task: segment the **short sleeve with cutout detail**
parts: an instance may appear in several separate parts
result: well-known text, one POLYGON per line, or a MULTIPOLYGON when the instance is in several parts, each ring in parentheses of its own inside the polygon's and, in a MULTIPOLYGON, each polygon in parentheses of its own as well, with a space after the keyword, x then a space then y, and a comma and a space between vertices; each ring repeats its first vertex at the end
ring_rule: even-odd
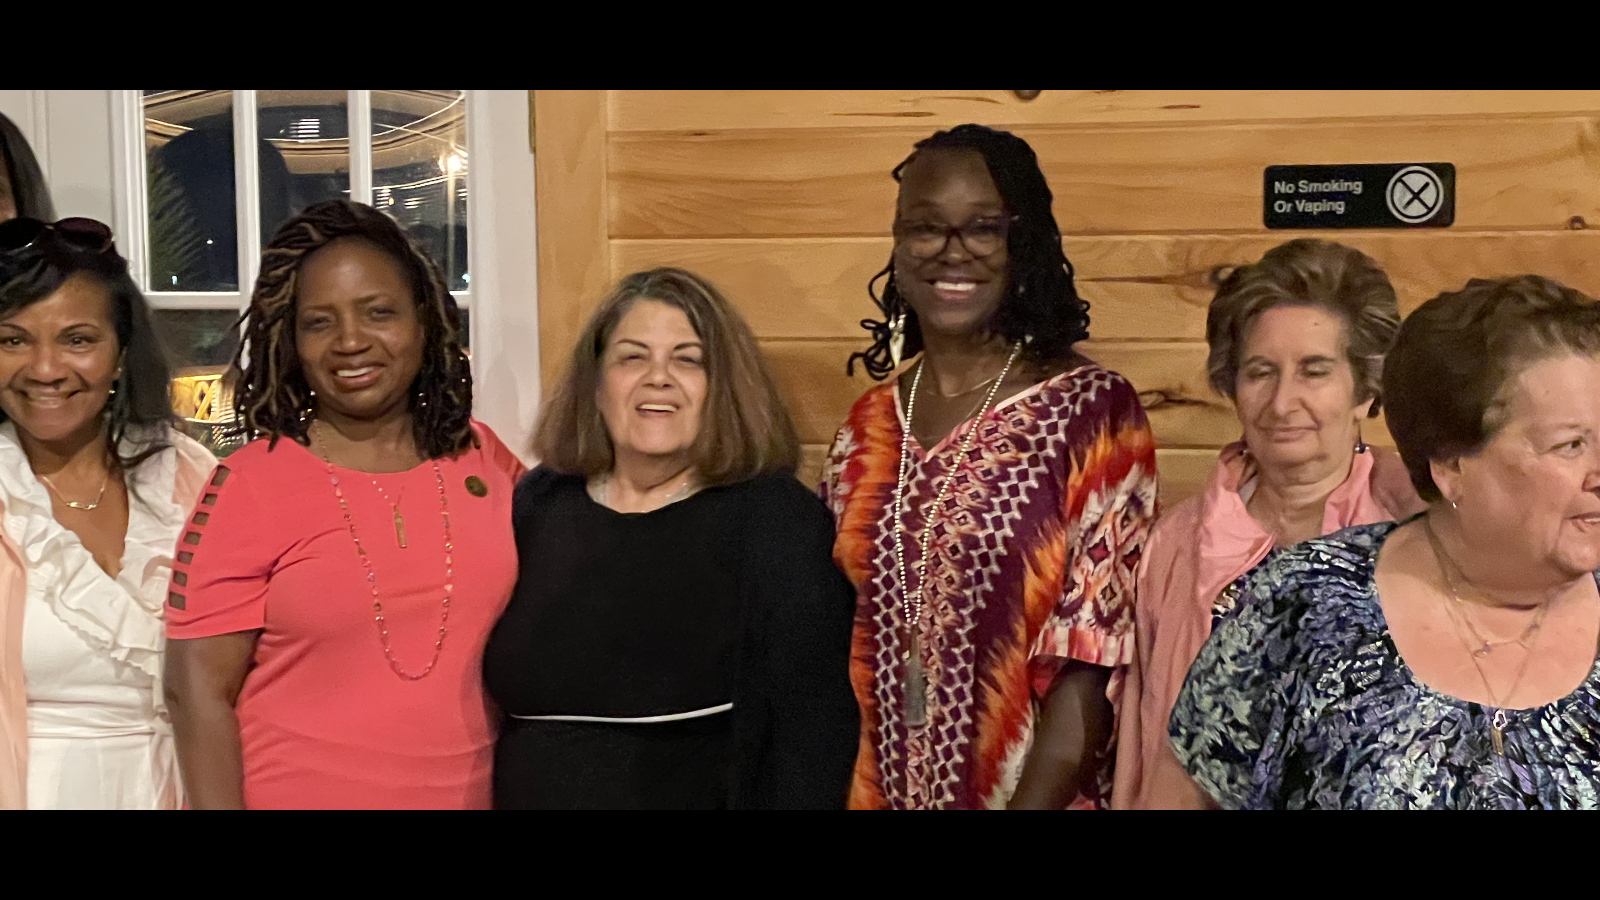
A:
POLYGON ((248 479, 223 462, 215 468, 179 536, 167 599, 166 621, 168 638, 186 639, 257 630, 264 626, 266 586, 275 562, 282 555, 282 530, 269 524, 276 512, 259 499, 248 479))

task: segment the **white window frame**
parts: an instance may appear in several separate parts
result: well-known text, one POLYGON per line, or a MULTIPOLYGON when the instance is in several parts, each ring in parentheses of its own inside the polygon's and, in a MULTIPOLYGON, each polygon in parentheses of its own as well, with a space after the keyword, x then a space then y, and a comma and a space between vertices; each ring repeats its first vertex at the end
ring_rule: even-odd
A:
MULTIPOLYGON (((133 277, 154 309, 191 310, 222 309, 244 311, 258 272, 263 236, 260 231, 258 99, 256 90, 233 90, 232 98, 238 267, 240 290, 229 292, 165 292, 149 282, 148 220, 143 99, 142 91, 118 91, 113 99, 113 140, 117 148, 119 199, 114 227, 123 243, 133 277)), ((372 163, 371 90, 352 90, 347 93, 350 198, 368 205, 373 205, 372 163)), ((469 227, 468 272, 476 271, 478 261, 472 239, 472 209, 479 195, 471 159, 473 105, 471 96, 467 97, 467 179, 469 227)), ((451 291, 463 311, 470 311, 474 293, 470 281, 466 291, 451 291)))
MULTIPOLYGON (((526 460, 525 443, 537 413, 540 398, 533 159, 528 137, 529 91, 467 91, 468 270, 472 276, 466 290, 452 292, 459 306, 470 315, 470 341, 475 393, 474 413, 526 460)), ((110 93, 114 230, 135 281, 144 291, 152 308, 160 310, 245 310, 258 271, 261 242, 259 209, 258 106, 256 90, 232 91, 234 138, 239 290, 230 292, 173 292, 153 290, 149 282, 148 222, 143 91, 121 90, 110 93)), ((348 91, 351 198, 373 204, 371 90, 348 91)))

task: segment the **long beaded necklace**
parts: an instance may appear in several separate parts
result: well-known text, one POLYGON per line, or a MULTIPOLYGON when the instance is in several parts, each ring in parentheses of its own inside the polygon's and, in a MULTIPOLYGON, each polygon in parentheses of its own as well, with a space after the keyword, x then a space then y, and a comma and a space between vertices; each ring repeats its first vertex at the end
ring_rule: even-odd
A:
MULTIPOLYGON (((440 658, 447 633, 447 623, 453 591, 453 545, 447 499, 441 470, 437 460, 430 460, 438 491, 443 526, 445 577, 440 621, 432 656, 425 668, 415 673, 405 670, 395 656, 376 582, 376 575, 368 555, 359 538, 334 466, 326 454, 321 454, 344 520, 364 571, 371 594, 373 612, 385 658, 394 673, 406 681, 417 681, 427 677, 435 668, 440 658)), ((398 533, 403 545, 403 530, 398 533)))
POLYGON ((922 727, 927 721, 926 674, 921 660, 920 625, 925 604, 927 564, 934 518, 948 496, 958 469, 967 459, 981 421, 988 412, 1000 387, 1021 351, 1022 343, 1013 345, 1002 371, 994 380, 976 416, 972 418, 962 440, 960 448, 944 478, 928 511, 918 543, 917 588, 914 594, 907 589, 907 576, 902 537, 904 508, 911 465, 911 448, 916 400, 926 360, 920 360, 912 379, 911 394, 906 407, 906 416, 894 502, 894 545, 903 616, 910 631, 908 647, 902 658, 906 672, 904 682, 906 710, 905 721, 909 727, 922 727))

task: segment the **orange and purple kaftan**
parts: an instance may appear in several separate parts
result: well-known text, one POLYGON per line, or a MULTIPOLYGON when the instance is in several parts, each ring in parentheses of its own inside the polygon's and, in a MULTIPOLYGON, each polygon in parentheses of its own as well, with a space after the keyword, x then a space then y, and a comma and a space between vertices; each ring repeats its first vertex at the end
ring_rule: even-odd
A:
MULTIPOLYGON (((861 743, 849 801, 854 808, 1004 808, 1014 791, 1031 744, 1039 702, 1067 659, 1116 668, 1133 660, 1133 576, 1156 506, 1155 454, 1148 423, 1133 388, 1121 376, 1091 364, 1051 378, 1001 402, 978 422, 975 440, 940 508, 930 509, 963 441, 965 423, 927 453, 913 440, 901 540, 908 580, 915 586, 920 537, 928 515, 935 516, 927 566, 928 587, 918 644, 926 680, 926 725, 908 726, 905 714, 905 655, 910 644, 895 556, 893 508, 904 424, 895 383, 873 388, 858 400, 831 447, 822 490, 836 521, 835 560, 858 591, 850 676, 862 711, 861 743)), ((1095 790, 1076 805, 1103 805, 1110 781, 1102 772, 1095 790)))

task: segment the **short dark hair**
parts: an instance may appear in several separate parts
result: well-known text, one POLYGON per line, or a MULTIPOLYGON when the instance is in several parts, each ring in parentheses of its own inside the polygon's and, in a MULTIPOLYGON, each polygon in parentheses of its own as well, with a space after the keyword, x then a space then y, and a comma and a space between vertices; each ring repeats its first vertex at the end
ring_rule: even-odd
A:
POLYGON ((294 339, 299 273, 307 257, 334 241, 349 238, 365 241, 395 261, 410 284, 424 339, 421 367, 408 397, 417 449, 428 458, 440 458, 466 449, 474 440, 471 430, 472 388, 469 358, 462 347, 459 310, 436 265, 396 221, 368 206, 343 199, 316 203, 284 224, 263 250, 262 264, 244 320, 245 334, 230 370, 240 425, 248 437, 267 435, 274 441, 284 435, 306 445, 310 422, 301 418, 312 391, 303 374, 294 339))
POLYGON ((628 275, 615 286, 591 316, 573 348, 570 363, 540 417, 532 447, 542 464, 558 472, 594 476, 612 469, 615 451, 597 407, 596 392, 600 377, 600 359, 618 323, 636 302, 649 299, 681 309, 702 342, 708 388, 699 432, 691 454, 698 476, 708 485, 729 484, 772 472, 794 472, 799 460, 798 436, 751 330, 727 299, 707 279, 678 268, 660 268, 628 275))
POLYGON ((1240 359, 1250 327, 1263 312, 1279 306, 1298 305, 1319 307, 1336 316, 1344 324, 1345 352, 1354 374, 1357 401, 1374 400, 1368 415, 1377 416, 1381 404, 1383 362, 1401 324, 1396 294, 1388 277, 1377 263, 1359 250, 1333 242, 1310 238, 1292 240, 1269 250, 1258 262, 1233 269, 1223 281, 1211 303, 1207 316, 1208 380, 1217 393, 1234 400, 1240 359))
POLYGON ((1535 274, 1493 280, 1473 279, 1460 291, 1443 293, 1423 304, 1405 320, 1386 364, 1383 384, 1388 403, 1388 426, 1418 494, 1429 503, 1442 497, 1431 476, 1430 463, 1478 453, 1507 421, 1507 387, 1529 364, 1568 353, 1600 358, 1600 306, 1576 290, 1535 274))
MULTIPOLYGON (((1053 195, 1032 148, 1020 136, 975 124, 966 124, 936 133, 916 144, 911 154, 890 172, 898 183, 908 165, 929 151, 972 151, 981 154, 1006 208, 1017 219, 1008 234, 1009 261, 1007 287, 991 326, 1010 343, 1024 342, 1021 359, 1034 367, 1068 358, 1077 342, 1088 338, 1089 305, 1078 296, 1074 283, 1074 269, 1062 248, 1062 237, 1052 209, 1053 195)), ((892 255, 889 263, 868 285, 869 295, 885 316, 884 320, 864 319, 861 326, 871 333, 874 341, 867 350, 850 355, 847 372, 859 359, 873 379, 885 379, 894 369, 890 354, 891 324, 901 314, 906 315, 904 357, 909 358, 922 349, 922 337, 916 315, 898 293, 892 255), (881 279, 886 279, 880 296, 872 288, 881 279)))
MULTIPOLYGON (((106 408, 108 449, 113 464, 128 472, 169 445, 168 433, 175 420, 170 401, 170 369, 167 356, 154 327, 146 300, 129 275, 127 263, 112 246, 100 253, 79 250, 47 236, 38 247, 17 251, 22 258, 10 261, 0 285, 0 318, 6 318, 56 292, 68 279, 82 274, 108 291, 111 318, 122 357, 121 372, 106 408)), ((7 418, 0 410, 0 423, 7 418)))
POLYGON ((46 222, 54 222, 57 218, 49 190, 34 154, 21 132, 9 118, 0 113, 0 165, 4 165, 8 174, 18 217, 35 219, 46 222))

